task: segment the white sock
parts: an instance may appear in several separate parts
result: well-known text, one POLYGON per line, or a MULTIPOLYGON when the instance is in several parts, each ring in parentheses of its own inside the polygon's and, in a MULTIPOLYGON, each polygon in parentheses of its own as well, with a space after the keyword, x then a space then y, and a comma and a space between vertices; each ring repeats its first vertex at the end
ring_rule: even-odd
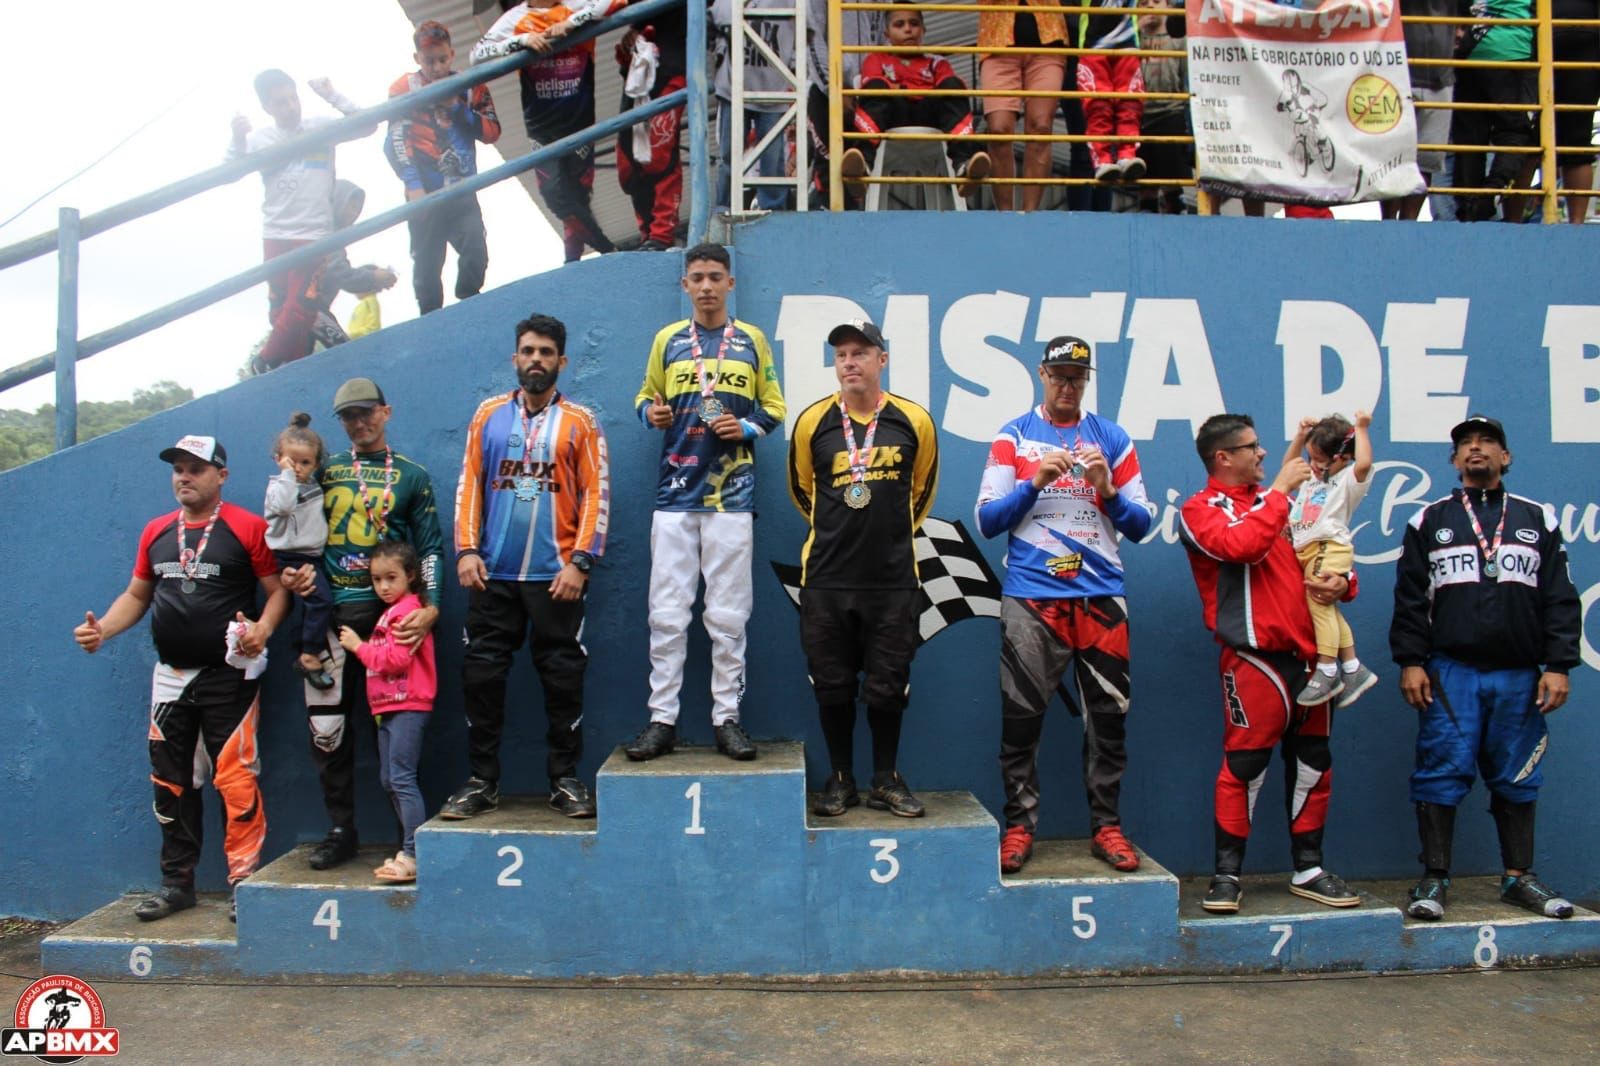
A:
POLYGON ((1309 869, 1295 872, 1292 877, 1292 883, 1298 886, 1303 886, 1314 881, 1323 875, 1324 869, 1319 865, 1309 869))
POLYGON ((1336 664, 1332 661, 1324 663, 1319 663, 1317 669, 1326 676, 1331 678, 1336 675, 1336 664))
POLYGON ((1341 667, 1344 673, 1349 674, 1357 672, 1361 666, 1358 658, 1353 657, 1341 662, 1341 667))

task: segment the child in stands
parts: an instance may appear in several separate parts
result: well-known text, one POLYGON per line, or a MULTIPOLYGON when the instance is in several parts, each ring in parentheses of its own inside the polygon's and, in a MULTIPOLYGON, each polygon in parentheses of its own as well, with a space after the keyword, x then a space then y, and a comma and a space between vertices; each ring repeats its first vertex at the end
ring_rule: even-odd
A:
POLYGON ((310 565, 316 584, 305 598, 296 669, 317 690, 331 689, 335 681, 326 670, 324 656, 332 598, 321 560, 328 533, 323 493, 318 476, 327 456, 321 436, 308 427, 312 417, 304 411, 292 413, 287 426, 277 435, 272 456, 281 471, 268 482, 263 511, 267 523, 266 544, 274 553, 280 569, 310 565))
POLYGON ((426 606, 427 595, 417 551, 406 541, 386 540, 371 548, 369 573, 375 593, 387 607, 366 642, 349 626, 340 628, 339 643, 365 665, 368 702, 378 725, 380 783, 389 795, 404 834, 399 852, 373 871, 379 881, 404 883, 416 881, 415 832, 427 816, 417 777, 424 728, 438 688, 432 632, 414 649, 391 639, 393 627, 409 614, 426 606))

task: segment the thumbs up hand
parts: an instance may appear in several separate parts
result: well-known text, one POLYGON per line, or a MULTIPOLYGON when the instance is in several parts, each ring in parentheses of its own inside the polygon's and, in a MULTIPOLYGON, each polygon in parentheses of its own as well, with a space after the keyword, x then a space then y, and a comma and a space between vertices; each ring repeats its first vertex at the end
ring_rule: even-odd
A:
POLYGON ((103 630, 100 622, 92 611, 86 612, 85 621, 74 629, 74 638, 78 645, 91 654, 97 651, 103 642, 103 630))
POLYGON ((673 411, 663 396, 658 391, 654 397, 653 403, 647 410, 647 417, 651 427, 665 430, 673 424, 673 411))

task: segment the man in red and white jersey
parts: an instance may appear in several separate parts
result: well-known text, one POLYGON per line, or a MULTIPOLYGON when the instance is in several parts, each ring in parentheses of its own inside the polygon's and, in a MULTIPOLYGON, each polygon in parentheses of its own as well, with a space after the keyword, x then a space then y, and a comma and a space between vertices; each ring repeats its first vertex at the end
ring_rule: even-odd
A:
POLYGON ((1270 484, 1263 486, 1265 450, 1248 414, 1221 414, 1205 420, 1197 435, 1196 448, 1209 473, 1207 485, 1183 504, 1180 532, 1201 598, 1205 622, 1221 646, 1220 668, 1225 716, 1224 757, 1215 788, 1215 874, 1201 906, 1211 912, 1236 913, 1241 896, 1240 873, 1257 795, 1276 744, 1282 742, 1293 865, 1290 893, 1334 907, 1358 906, 1360 897, 1322 865, 1322 839, 1331 786, 1330 702, 1300 707, 1295 700, 1309 679, 1316 650, 1306 595, 1328 602, 1354 595, 1354 575, 1327 574, 1305 579, 1288 533, 1291 495, 1310 475, 1309 465, 1299 456, 1287 461, 1270 484))
POLYGON ((194 871, 201 852, 203 813, 196 778, 197 746, 226 810, 224 845, 230 886, 256 871, 266 832, 256 742, 259 680, 266 663, 264 646, 288 608, 288 594, 280 585, 275 557, 266 544, 266 520, 220 499, 227 473, 225 449, 210 436, 185 436, 159 457, 171 465, 173 490, 181 508, 151 521, 142 534, 130 585, 99 618, 91 611, 74 631, 75 641, 89 654, 151 613, 151 631, 159 658, 154 674, 149 730, 155 814, 162 830, 162 887, 135 907, 135 916, 149 922, 195 906, 194 871), (257 586, 268 595, 258 620, 251 622, 257 586))

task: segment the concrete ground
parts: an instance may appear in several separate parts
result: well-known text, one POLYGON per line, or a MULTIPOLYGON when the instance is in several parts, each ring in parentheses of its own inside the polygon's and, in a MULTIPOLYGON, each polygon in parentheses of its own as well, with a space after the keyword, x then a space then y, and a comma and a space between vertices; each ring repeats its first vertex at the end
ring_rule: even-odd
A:
MULTIPOLYGON (((1007 983, 810 988, 650 985, 592 988, 460 984, 416 987, 324 982, 220 985, 96 982, 109 1024, 120 1029, 121 1062, 170 1064, 362 1062, 386 1061, 502 1063, 853 1062, 1232 1062, 1359 1063, 1594 1062, 1600 1054, 1600 967, 1409 976, 1345 976, 1308 979, 1090 979, 1007 983)), ((8 1016, 21 990, 38 974, 38 926, 0 920, 0 1008, 8 1016)))

